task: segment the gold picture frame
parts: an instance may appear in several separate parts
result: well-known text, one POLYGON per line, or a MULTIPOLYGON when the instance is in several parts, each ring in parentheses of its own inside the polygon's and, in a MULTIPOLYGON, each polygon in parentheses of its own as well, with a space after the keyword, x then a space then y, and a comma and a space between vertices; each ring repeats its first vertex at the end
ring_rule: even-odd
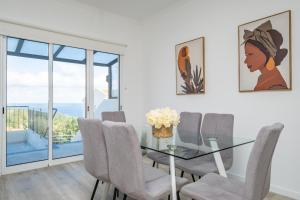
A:
POLYGON ((175 52, 176 74, 176 95, 188 95, 205 94, 205 47, 204 49, 205 41, 205 37, 200 37, 195 39, 180 43, 175 46, 175 52))

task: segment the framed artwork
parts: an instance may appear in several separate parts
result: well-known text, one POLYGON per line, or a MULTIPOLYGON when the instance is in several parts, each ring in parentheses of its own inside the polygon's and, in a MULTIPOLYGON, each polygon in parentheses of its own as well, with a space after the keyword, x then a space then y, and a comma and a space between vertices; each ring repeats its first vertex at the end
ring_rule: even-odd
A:
POLYGON ((239 49, 239 91, 242 92, 263 91, 286 90, 291 90, 292 86, 291 75, 291 11, 287 11, 241 25, 238 27, 239 49))
POLYGON ((204 36, 196 39, 175 45, 176 67, 176 91, 177 95, 200 94, 205 92, 205 85, 204 51, 204 36))

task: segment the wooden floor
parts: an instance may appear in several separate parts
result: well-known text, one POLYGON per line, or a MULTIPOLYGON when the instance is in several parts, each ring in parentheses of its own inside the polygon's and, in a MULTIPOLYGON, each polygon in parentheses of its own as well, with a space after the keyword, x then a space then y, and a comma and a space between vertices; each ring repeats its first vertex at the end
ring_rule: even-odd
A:
MULTIPOLYGON (((0 200, 89 200, 95 181, 96 180, 85 171, 82 161, 73 163, 62 165, 46 168, 20 173, 2 176, 0 178, 0 200)), ((288 198, 273 194, 269 194, 266 200, 291 200, 288 198)), ((95 199, 101 199, 101 190, 103 189, 102 184, 96 194, 95 199)), ((111 191, 108 199, 112 199, 112 189, 111 191)), ((119 198, 120 199, 124 198, 121 194, 119 198)))

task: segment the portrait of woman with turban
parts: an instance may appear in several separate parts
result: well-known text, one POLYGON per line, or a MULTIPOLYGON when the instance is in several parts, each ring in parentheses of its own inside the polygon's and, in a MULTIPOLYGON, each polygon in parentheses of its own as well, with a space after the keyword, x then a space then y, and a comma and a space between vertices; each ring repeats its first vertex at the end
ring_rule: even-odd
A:
POLYGON ((253 29, 250 29, 250 25, 252 28, 254 24, 247 24, 239 26, 239 36, 244 39, 240 45, 240 91, 252 91, 275 90, 287 90, 291 88, 290 79, 290 55, 289 46, 290 22, 289 24, 290 16, 290 12, 289 11, 277 15, 253 22, 251 22, 259 25, 253 29), (276 24, 276 27, 273 25, 276 24))

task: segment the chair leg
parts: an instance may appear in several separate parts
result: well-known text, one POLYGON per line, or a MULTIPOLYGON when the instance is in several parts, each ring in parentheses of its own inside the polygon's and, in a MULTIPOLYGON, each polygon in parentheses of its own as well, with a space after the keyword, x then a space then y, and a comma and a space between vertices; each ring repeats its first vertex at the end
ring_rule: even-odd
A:
POLYGON ((98 186, 99 180, 97 179, 95 184, 91 198, 91 200, 93 200, 98 186))
POLYGON ((180 195, 178 190, 177 193, 177 200, 180 200, 180 195))
POLYGON ((152 167, 155 167, 156 162, 154 160, 153 163, 152 167))
POLYGON ((123 200, 126 200, 127 199, 127 195, 125 194, 124 193, 123 200))
MULTIPOLYGON (((179 190, 178 192, 177 190, 177 200, 180 200, 179 190)), ((168 194, 168 200, 172 199, 171 198, 170 194, 169 196, 168 194)))
POLYGON ((116 200, 117 194, 117 189, 115 187, 114 191, 113 200, 116 200))
POLYGON ((201 179, 201 176, 199 176, 199 179, 201 179))
POLYGON ((184 171, 181 171, 181 177, 185 176, 184 175, 184 171))
POLYGON ((116 196, 119 197, 119 191, 120 190, 116 189, 116 196))
POLYGON ((193 174, 191 174, 193 181, 194 182, 195 182, 195 178, 193 174))

